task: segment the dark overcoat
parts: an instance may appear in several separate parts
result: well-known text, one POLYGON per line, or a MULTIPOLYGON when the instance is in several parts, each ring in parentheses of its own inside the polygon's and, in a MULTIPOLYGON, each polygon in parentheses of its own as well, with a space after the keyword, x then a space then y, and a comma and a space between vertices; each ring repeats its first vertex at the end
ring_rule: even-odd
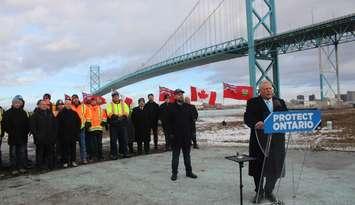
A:
POLYGON ((37 144, 43 144, 47 145, 56 143, 57 131, 57 124, 55 119, 51 111, 49 110, 44 110, 36 109, 32 116, 31 115, 30 121, 31 133, 33 134, 34 138, 34 143, 37 144))
POLYGON ((139 106, 134 108, 131 115, 131 119, 135 130, 135 135, 137 142, 150 141, 149 128, 149 122, 147 110, 146 111, 144 107, 142 110, 139 106))
POLYGON ((58 115, 57 117, 58 129, 58 140, 62 142, 63 143, 69 143, 77 141, 79 138, 80 131, 81 125, 81 120, 79 116, 76 112, 71 109, 64 108, 58 115))
MULTIPOLYGON (((247 105, 246 111, 244 115, 244 121, 250 129, 249 154, 251 157, 255 157, 258 160, 249 162, 249 176, 260 176, 262 168, 264 157, 263 151, 261 149, 265 150, 267 142, 267 138, 271 135, 264 134, 264 130, 257 130, 257 136, 254 128, 256 123, 259 121, 264 121, 266 117, 270 114, 270 112, 266 104, 261 96, 258 96, 248 100, 247 105)), ((269 157, 267 158, 264 170, 264 176, 270 176, 279 177, 285 173, 282 173, 282 169, 285 157, 285 135, 281 133, 276 133, 272 135, 269 157)), ((273 104, 273 111, 288 111, 284 100, 275 97, 272 98, 273 104)))
POLYGON ((187 103, 183 103, 180 105, 176 102, 168 105, 168 131, 171 136, 171 143, 173 147, 175 146, 179 147, 184 146, 191 146, 192 127, 193 121, 193 115, 190 107, 187 103))

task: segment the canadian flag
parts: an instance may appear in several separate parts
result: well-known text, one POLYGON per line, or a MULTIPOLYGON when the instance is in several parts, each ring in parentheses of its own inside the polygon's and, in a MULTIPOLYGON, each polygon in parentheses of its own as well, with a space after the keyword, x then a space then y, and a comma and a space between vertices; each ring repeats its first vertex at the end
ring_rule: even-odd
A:
POLYGON ((169 97, 169 102, 171 102, 171 103, 175 101, 174 97, 175 95, 174 90, 168 89, 170 88, 163 87, 159 87, 159 101, 163 101, 165 100, 165 96, 168 95, 169 97))
POLYGON ((211 105, 215 105, 216 99, 216 92, 214 91, 207 91, 203 89, 199 89, 195 87, 192 86, 190 87, 191 91, 191 101, 207 101, 208 99, 208 103, 211 105))

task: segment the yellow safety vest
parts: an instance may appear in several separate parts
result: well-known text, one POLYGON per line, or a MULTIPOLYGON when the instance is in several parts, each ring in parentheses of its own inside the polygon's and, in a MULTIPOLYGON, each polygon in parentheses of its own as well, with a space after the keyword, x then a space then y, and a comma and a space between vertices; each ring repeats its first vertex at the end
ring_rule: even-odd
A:
POLYGON ((122 101, 119 103, 114 103, 112 102, 107 104, 106 109, 108 117, 111 117, 113 115, 118 115, 119 117, 126 116, 128 117, 129 115, 129 108, 127 104, 122 101))

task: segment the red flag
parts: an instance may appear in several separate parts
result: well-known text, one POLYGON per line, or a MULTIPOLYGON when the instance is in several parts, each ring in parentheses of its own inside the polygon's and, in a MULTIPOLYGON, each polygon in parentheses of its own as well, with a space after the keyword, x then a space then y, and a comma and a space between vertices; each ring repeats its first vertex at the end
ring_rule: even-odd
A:
POLYGON ((125 97, 124 102, 129 106, 131 106, 132 102, 133 104, 133 99, 128 97, 125 97))
POLYGON ((174 91, 168 88, 164 87, 159 87, 159 101, 163 101, 165 100, 165 96, 168 95, 169 97, 169 102, 173 102, 175 101, 174 97, 175 95, 174 91))
POLYGON ((240 100, 248 100, 253 97, 253 87, 249 86, 237 86, 225 83, 223 83, 224 90, 223 92, 223 96, 224 98, 228 98, 240 100))
POLYGON ((102 104, 106 104, 106 102, 105 98, 104 98, 101 96, 91 96, 90 100, 91 99, 95 99, 97 103, 97 104, 102 105, 102 104))
POLYGON ((217 92, 213 91, 210 92, 203 89, 199 89, 195 87, 191 86, 190 88, 191 92, 191 101, 204 101, 208 100, 208 103, 211 105, 215 105, 216 97, 216 93, 217 92))
POLYGON ((86 104, 88 104, 90 99, 92 98, 90 97, 94 97, 92 95, 84 92, 82 92, 83 99, 83 103, 86 104))
POLYGON ((210 93, 209 104, 211 105, 215 105, 216 97, 217 95, 215 91, 211 91, 210 93))
POLYGON ((67 100, 71 100, 71 97, 69 95, 65 94, 64 95, 64 99, 67 100))

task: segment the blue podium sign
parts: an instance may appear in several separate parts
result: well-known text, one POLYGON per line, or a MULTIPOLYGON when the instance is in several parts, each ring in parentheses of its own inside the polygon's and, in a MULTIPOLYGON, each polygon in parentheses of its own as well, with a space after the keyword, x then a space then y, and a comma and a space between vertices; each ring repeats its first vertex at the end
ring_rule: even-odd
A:
POLYGON ((300 110, 292 111, 276 112, 272 112, 264 121, 264 132, 268 134, 275 133, 299 132, 313 131, 318 125, 321 121, 321 114, 320 110, 316 109, 314 110, 300 110))

